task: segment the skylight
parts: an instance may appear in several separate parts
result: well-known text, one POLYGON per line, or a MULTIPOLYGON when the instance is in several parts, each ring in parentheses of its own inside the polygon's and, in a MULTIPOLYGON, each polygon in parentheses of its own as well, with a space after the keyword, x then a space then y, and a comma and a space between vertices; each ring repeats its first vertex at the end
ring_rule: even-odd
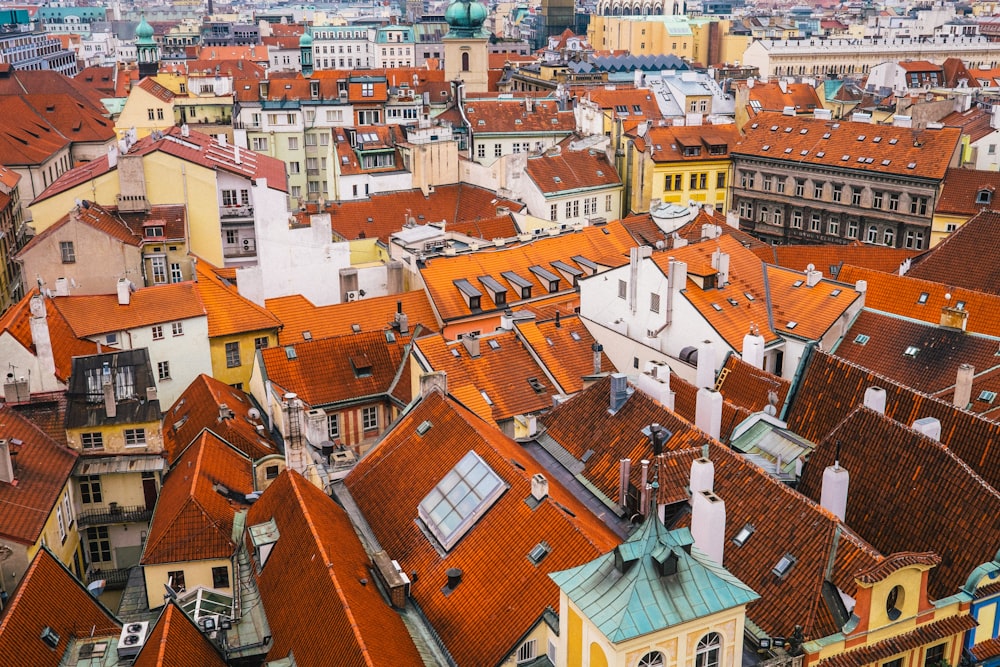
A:
POLYGON ((473 451, 469 451, 422 500, 418 507, 418 515, 446 551, 451 549, 500 496, 506 488, 502 479, 473 451))
POLYGON ((576 332, 575 331, 570 333, 571 338, 575 341, 580 341, 581 339, 580 335, 576 332))
POLYGON ((853 342, 860 345, 866 345, 870 340, 870 336, 865 334, 858 334, 853 342))
POLYGON ((497 340, 493 339, 488 340, 488 344, 491 349, 496 350, 500 349, 500 344, 497 340))
POLYGON ((748 523, 742 528, 732 540, 732 541, 736 546, 741 547, 746 543, 755 530, 753 525, 748 523))
POLYGON ((839 289, 835 289, 831 291, 830 296, 835 297, 839 296, 840 295, 842 291, 839 289))
POLYGON ((797 288, 802 286, 804 283, 805 282, 801 280, 797 280, 793 283, 793 287, 797 288))
POLYGON ((911 358, 915 358, 919 352, 920 348, 916 346, 909 346, 904 350, 904 355, 911 358))
POLYGON ((786 326, 786 328, 790 330, 796 328, 798 324, 797 321, 789 321, 786 326))
POLYGON ((480 393, 482 397, 487 404, 487 405, 492 406, 494 404, 491 398, 485 390, 481 390, 480 393))
POLYGON ((772 574, 782 579, 797 561, 796 557, 789 553, 786 553, 778 562, 772 570, 772 574))
POLYGON ((997 393, 992 391, 987 390, 983 390, 979 395, 977 400, 986 402, 992 404, 997 397, 997 393))
POLYGON ((538 565, 551 551, 551 547, 547 542, 543 541, 535 546, 529 553, 527 557, 534 565, 538 565))
POLYGON ((917 302, 917 303, 921 304, 925 304, 927 301, 929 297, 929 293, 925 292, 922 292, 919 296, 917 302))
POLYGON ((722 307, 718 304, 716 303, 712 303, 711 305, 713 309, 714 309, 717 311, 722 311, 722 307))

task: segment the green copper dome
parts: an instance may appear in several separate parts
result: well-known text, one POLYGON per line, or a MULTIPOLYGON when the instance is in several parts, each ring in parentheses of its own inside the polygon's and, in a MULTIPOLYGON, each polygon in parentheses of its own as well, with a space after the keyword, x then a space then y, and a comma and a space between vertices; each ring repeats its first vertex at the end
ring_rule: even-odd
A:
POLYGON ((476 37, 481 36, 482 27, 488 15, 487 9, 482 3, 471 0, 454 0, 448 7, 445 14, 445 18, 450 27, 449 35, 455 37, 476 37))
POLYGON ((299 42, 299 48, 308 47, 312 47, 313 43, 313 39, 307 30, 301 35, 299 42))
POLYGON ((135 34, 138 42, 143 43, 151 42, 154 35, 154 29, 145 19, 143 14, 136 30, 135 34))

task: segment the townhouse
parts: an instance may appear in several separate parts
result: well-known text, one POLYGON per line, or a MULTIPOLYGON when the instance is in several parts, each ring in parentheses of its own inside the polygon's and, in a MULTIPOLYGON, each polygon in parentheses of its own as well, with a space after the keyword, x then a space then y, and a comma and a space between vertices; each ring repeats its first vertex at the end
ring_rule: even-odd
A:
POLYGON ((527 206, 530 215, 556 223, 563 229, 580 224, 596 224, 621 218, 624 187, 615 167, 603 149, 577 145, 568 139, 538 155, 527 156, 524 174, 527 178, 513 186, 527 206))
POLYGON ((575 131, 576 121, 572 110, 564 110, 557 100, 537 100, 530 96, 522 99, 492 99, 482 98, 468 99, 460 103, 457 122, 466 127, 467 143, 461 144, 461 148, 468 148, 470 159, 488 166, 503 156, 519 153, 529 153, 548 149, 569 136, 575 131))
POLYGON ((743 140, 731 149, 733 172, 730 208, 738 213, 740 228, 770 243, 842 243, 857 239, 865 243, 920 250, 929 247, 933 215, 947 167, 959 164, 959 129, 933 126, 923 130, 898 125, 882 126, 858 121, 870 117, 855 113, 852 122, 761 113, 744 130, 743 140))
POLYGON ((20 203, 18 186, 21 176, 15 172, 5 167, 0 167, 0 313, 4 312, 23 297, 24 285, 20 267, 14 259, 15 255, 27 241, 24 223, 24 213, 20 203))

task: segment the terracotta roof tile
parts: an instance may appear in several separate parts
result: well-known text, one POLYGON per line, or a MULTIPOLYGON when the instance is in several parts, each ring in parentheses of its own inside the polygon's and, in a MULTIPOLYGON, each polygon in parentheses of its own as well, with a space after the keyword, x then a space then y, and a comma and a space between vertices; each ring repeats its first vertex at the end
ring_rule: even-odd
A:
POLYGON ((722 125, 651 127, 646 136, 646 142, 649 146, 651 159, 656 163, 683 162, 715 160, 727 160, 730 152, 740 140, 740 132, 734 124, 722 125))
POLYGON ((544 471, 522 447, 439 393, 433 392, 402 417, 374 450, 347 476, 345 483, 388 556, 398 560, 404 572, 417 572, 419 578, 410 591, 457 664, 498 664, 510 653, 547 608, 558 605, 559 592, 547 574, 585 563, 615 547, 619 538, 555 479, 548 479, 549 496, 533 509, 525 500, 531 495, 531 477, 544 471), (414 521, 419 503, 470 450, 477 453, 507 486, 506 491, 444 556, 414 521), (536 566, 526 555, 543 540, 551 546, 551 552, 536 566), (450 567, 463 570, 462 582, 448 594, 443 590, 450 567), (417 426, 428 420, 433 425, 421 436, 413 435, 417 426), (413 464, 433 461, 433 465, 413 464), (405 477, 407 484, 396 483, 405 477))
POLYGON ((588 99, 602 109, 614 111, 623 119, 631 121, 655 121, 663 117, 658 104, 652 92, 647 89, 625 88, 617 87, 613 89, 594 87, 582 91, 588 99), (624 111, 615 108, 625 106, 624 111))
POLYGON ((10 71, 8 75, 0 78, 0 96, 20 96, 26 94, 43 94, 66 93, 71 95, 81 101, 89 104, 100 113, 104 113, 104 108, 101 102, 102 95, 82 79, 69 77, 53 70, 24 70, 19 69, 10 71))
POLYGON ((50 159, 58 152, 70 144, 70 140, 62 135, 24 99, 20 96, 6 95, 0 97, 0 117, 6 118, 4 130, 0 135, 0 162, 8 167, 40 164, 50 159))
POLYGON ((843 652, 820 661, 816 664, 823 667, 854 667, 882 662, 886 659, 898 654, 945 639, 953 637, 958 641, 966 631, 976 627, 977 623, 970 615, 962 614, 938 620, 919 626, 910 632, 885 639, 863 647, 843 652))
POLYGON ((556 100, 532 100, 528 109, 529 102, 524 99, 501 100, 495 99, 467 99, 465 103, 465 115, 476 135, 542 133, 566 135, 575 131, 576 124, 573 110, 560 111, 556 100))
POLYGON ((779 410, 784 404, 791 386, 790 381, 757 368, 745 362, 738 355, 732 354, 727 357, 720 373, 720 380, 715 388, 723 394, 725 400, 733 403, 753 412, 761 411, 770 404, 769 393, 774 392, 776 400, 774 404, 779 410))
POLYGON ((408 320, 408 325, 411 330, 418 325, 431 332, 438 331, 436 317, 426 294, 422 289, 404 293, 364 299, 362 304, 348 302, 317 307, 302 295, 294 295, 266 300, 266 307, 280 322, 279 345, 288 345, 303 341, 303 332, 309 332, 314 339, 351 334, 356 323, 362 331, 383 330, 391 328, 399 303, 408 320))
POLYGON ((234 494, 248 494, 254 491, 253 463, 241 452, 227 444, 213 433, 207 430, 182 453, 166 476, 157 501, 141 560, 142 565, 173 563, 197 560, 230 558, 236 549, 231 534, 236 509, 244 509, 249 503, 232 500, 216 488, 218 484, 234 494))
MULTIPOLYGON (((97 344, 88 341, 80 340, 75 334, 67 321, 55 306, 52 299, 44 298, 50 339, 52 346, 57 378, 64 383, 68 381, 71 371, 73 357, 97 353, 97 344)), ((0 332, 7 331, 26 349, 35 354, 34 344, 30 328, 30 311, 29 307, 31 298, 39 294, 37 289, 32 289, 21 301, 0 315, 0 332)))
POLYGON ((81 338, 112 331, 119 331, 161 323, 205 316, 206 312, 194 282, 184 282, 141 288, 132 293, 129 305, 120 305, 117 294, 101 295, 85 295, 56 297, 51 300, 60 314, 64 317, 76 336, 81 338))
POLYGON ((845 121, 831 121, 801 116, 786 116, 776 113, 762 113, 744 127, 744 139, 731 150, 732 154, 782 159, 782 149, 792 148, 792 153, 785 158, 810 167, 823 167, 915 178, 942 180, 960 139, 960 130, 953 128, 928 130, 845 121), (857 162, 858 158, 873 158, 872 162, 857 162))
POLYGON ((759 82, 747 90, 747 99, 751 104, 755 102, 759 104, 759 110, 765 112, 781 112, 787 107, 794 107, 799 114, 812 113, 815 109, 823 107, 816 88, 808 83, 788 83, 775 81, 763 83, 759 82))
POLYGON ((207 315, 209 337, 215 337, 243 333, 267 331, 275 331, 281 327, 279 320, 266 310, 239 294, 235 287, 227 284, 213 272, 206 262, 198 261, 196 267, 198 279, 195 285, 207 315))
MULTIPOLYGON (((692 424, 696 419, 698 387, 671 373, 670 380, 670 387, 674 395, 674 412, 692 424)), ((739 405, 728 399, 725 392, 719 392, 724 394, 720 432, 720 439, 724 442, 729 439, 734 429, 752 414, 751 410, 739 405)), ((763 395, 766 399, 766 390, 763 395)))
POLYGON ((575 315, 545 321, 531 320, 522 320, 514 322, 520 338, 525 341, 532 355, 538 358, 542 364, 557 382, 563 393, 568 394, 577 393, 583 386, 583 377, 598 372, 611 372, 615 370, 611 362, 602 350, 599 354, 600 359, 599 368, 595 369, 593 345, 596 341, 580 320, 579 315, 575 315))
POLYGON ((159 83, 152 77, 146 77, 137 84, 137 87, 154 96, 163 102, 170 103, 173 101, 175 96, 173 92, 159 83))
POLYGON ((547 151, 541 155, 528 157, 525 172, 543 194, 552 195, 565 192, 619 186, 621 182, 614 166, 607 158, 603 151, 570 150, 560 150, 557 155, 551 151, 547 151))
POLYGON ((846 264, 887 272, 896 272, 904 260, 918 256, 921 251, 866 245, 859 241, 851 244, 809 245, 791 245, 773 246, 765 243, 753 250, 765 262, 798 271, 805 271, 810 264, 830 278, 837 279, 841 267, 846 264))
POLYGON ((468 219, 448 225, 448 230, 454 232, 489 241, 499 238, 509 239, 519 235, 519 230, 512 214, 506 213, 493 217, 468 219))
POLYGON ((75 451, 54 441, 26 418, 8 406, 4 405, 0 407, 0 439, 7 439, 15 464, 14 469, 17 485, 0 482, 0 535, 24 545, 33 545, 39 540, 46 521, 58 502, 78 457, 75 451))
MULTIPOLYGON (((992 204, 994 197, 1000 187, 1000 172, 952 168, 947 170, 941 193, 935 210, 935 214, 944 214, 963 215, 972 217, 978 214, 991 204, 995 206, 1000 203, 992 204), (981 190, 986 190, 989 196, 989 204, 976 203, 981 190)), ((949 235, 945 240, 950 239, 957 231, 949 235)))
POLYGON ((16 663, 41 667, 57 667, 64 664, 63 657, 73 640, 89 636, 117 638, 121 631, 121 625, 114 615, 96 600, 83 586, 48 550, 43 548, 38 551, 28 567, 21 582, 0 616, 0 656, 16 656, 16 663), (55 649, 50 649, 40 638, 46 625, 60 637, 55 649))
POLYGON ((398 614, 388 606, 374 583, 367 585, 360 582, 372 579, 370 560, 344 510, 321 491, 294 471, 284 471, 267 489, 248 512, 247 526, 274 521, 280 535, 256 579, 273 637, 267 659, 274 661, 293 653, 297 665, 326 665, 332 656, 337 656, 337 664, 377 667, 382 665, 417 666, 423 664, 398 614), (303 633, 302 627, 322 627, 321 633, 303 633))
POLYGON ((755 251, 759 248, 771 248, 771 245, 761 241, 739 229, 728 224, 725 216, 713 209, 710 211, 703 208, 692 220, 673 232, 691 243, 695 243, 712 238, 704 233, 707 231, 705 225, 712 225, 719 228, 722 234, 731 235, 744 246, 755 251))
POLYGON ((135 247, 140 247, 142 243, 141 227, 134 230, 118 216, 115 209, 103 207, 95 203, 88 202, 86 206, 81 206, 75 209, 32 238, 17 254, 21 257, 46 239, 50 238, 63 228, 71 221, 80 222, 125 244, 135 247))
POLYGON ((997 239, 1000 232, 1000 212, 984 211, 957 229, 934 248, 919 259, 907 274, 910 277, 992 294, 1000 294, 1000 270, 997 266, 995 259, 1000 256, 1000 243, 997 239), (969 257, 978 257, 981 261, 969 261, 969 257))
POLYGON ((68 402, 65 391, 54 391, 50 392, 33 392, 29 401, 11 404, 12 408, 22 415, 57 443, 61 445, 68 445, 65 423, 68 402))
POLYGON ((857 574, 856 578, 860 583, 873 584, 884 580, 893 573, 903 568, 918 565, 933 567, 941 564, 941 557, 933 552, 899 552, 893 554, 878 564, 857 574))
MULTIPOLYGON (((976 142, 992 134, 995 130, 991 125, 991 113, 979 107, 974 107, 964 112, 956 111, 948 114, 939 121, 946 126, 961 128, 963 134, 969 137, 970 141, 976 142)), ((973 79, 968 82, 976 85, 972 87, 978 87, 978 83, 973 79)))
POLYGON ((1000 656, 1000 637, 994 637, 981 642, 973 646, 970 650, 977 662, 985 662, 990 658, 1000 656))
POLYGON ((261 417, 251 418, 250 411, 255 408, 247 394, 209 376, 202 373, 191 383, 165 413, 163 433, 164 447, 169 463, 174 463, 179 455, 199 436, 203 429, 209 429, 254 461, 279 451, 273 442, 267 428, 261 430, 256 427, 263 424, 261 417))
POLYGON ((133 663, 133 667, 157 667, 164 665, 196 664, 203 667, 224 667, 226 662, 215 646, 180 608, 175 601, 170 601, 165 606, 155 624, 151 629, 142 648, 133 663))

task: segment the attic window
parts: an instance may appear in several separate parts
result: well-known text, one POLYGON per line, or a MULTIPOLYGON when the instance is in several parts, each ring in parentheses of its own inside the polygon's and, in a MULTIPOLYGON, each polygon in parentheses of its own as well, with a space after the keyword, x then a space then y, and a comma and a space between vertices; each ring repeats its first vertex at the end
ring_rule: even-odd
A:
POLYGON ((748 540, 755 530, 753 525, 748 523, 737 533, 732 540, 733 544, 741 548, 748 540))
POLYGON ((860 345, 866 345, 870 340, 870 336, 865 334, 858 334, 853 342, 860 345))
POLYGON ((733 306, 738 306, 739 304, 737 300, 731 297, 729 297, 726 299, 729 304, 733 306))
POLYGON ((553 176, 553 179, 555 183, 561 183, 561 177, 557 176, 553 176))
POLYGON ((786 326, 786 328, 790 330, 796 328, 798 323, 796 322, 798 321, 789 321, 786 326))
POLYGON ((889 140, 889 144, 892 145, 894 145, 898 143, 898 139, 896 138, 890 138, 889 140))
POLYGON ((815 155, 819 158, 821 158, 825 157, 825 153, 824 151, 820 151, 815 155))
POLYGON ((926 301, 927 303, 929 297, 929 293, 925 292, 922 292, 919 296, 917 302, 919 304, 926 304, 926 301))
POLYGON ((806 149, 804 149, 800 151, 800 155, 803 156, 809 155, 807 154, 810 152, 806 149))
POLYGON ((550 545, 546 542, 542 541, 535 546, 529 553, 527 557, 534 565, 538 565, 551 551, 550 545))
POLYGON ((45 626, 42 630, 40 638, 46 645, 53 649, 54 649, 59 645, 60 637, 50 626, 45 626))
POLYGON ((762 151, 766 152, 767 151, 770 149, 770 145, 769 145, 766 144, 762 146, 762 151))
MULTIPOLYGON (((751 125, 751 129, 756 129, 760 126, 759 125, 758 123, 754 123, 751 125)), ((773 128, 776 129, 776 126, 773 128)))
POLYGON ((452 348, 451 350, 451 354, 456 358, 460 358, 461 355, 459 350, 456 348, 452 348))
POLYGON ((907 164, 907 168, 911 170, 916 168, 916 162, 911 162, 907 164))
POLYGON ((830 296, 832 297, 836 297, 840 295, 842 291, 839 289, 835 289, 831 291, 830 296))
POLYGON ((417 434, 423 436, 432 428, 433 424, 428 420, 426 420, 417 426, 416 430, 417 434))
POLYGON ((498 341, 494 339, 490 339, 488 342, 489 347, 494 350, 499 350, 501 346, 499 342, 498 341))
POLYGON ((821 137, 824 139, 828 139, 831 137, 831 133, 827 132, 821 137))
POLYGON ((877 136, 873 138, 873 143, 880 143, 883 137, 877 136))
POLYGON ((977 400, 992 404, 997 397, 997 393, 992 391, 987 390, 983 390, 979 395, 977 400))
POLYGON ((396 341, 396 337, 394 332, 386 330, 385 334, 386 342, 389 343, 395 343, 396 341))
POLYGON ((793 283, 793 287, 797 288, 802 286, 804 283, 804 281, 800 280, 798 280, 793 283))
POLYGON ((494 404, 491 398, 485 390, 481 390, 480 393, 483 399, 489 406, 493 406, 494 404))
POLYGON ((352 331, 354 333, 359 333, 361 332, 361 328, 360 324, 355 323, 351 325, 352 331))
POLYGON ((536 377, 532 377, 527 380, 532 389, 537 393, 545 393, 545 387, 536 377))
POLYGON ((308 341, 312 340, 312 336, 311 331, 307 330, 306 330, 302 332, 302 336, 304 340, 308 341))
POLYGON ((756 299, 753 295, 748 292, 743 292, 744 296, 746 297, 748 301, 752 302, 756 299))
POLYGON ((884 159, 881 161, 881 165, 884 166, 888 166, 891 164, 891 160, 889 159, 884 159))
POLYGON ((866 137, 866 135, 862 134, 857 137, 857 141, 864 141, 866 137))
POLYGON ((297 357, 297 352, 293 346, 287 346, 283 349, 285 349, 286 358, 289 360, 295 360, 297 357))
POLYGON ((791 127, 787 127, 784 129, 785 133, 790 133, 792 132, 792 128, 791 127))
POLYGON ((843 161, 849 161, 850 157, 849 155, 845 154, 844 154, 841 159, 843 161))
POLYGON ((475 311, 480 310, 482 293, 465 278, 453 281, 453 283, 459 290, 470 309, 475 311))
POLYGON ((772 570, 772 574, 780 578, 784 578, 797 561, 796 557, 789 553, 786 553, 777 563, 772 570))
POLYGON ((571 338, 575 341, 580 341, 581 339, 580 335, 575 331, 570 333, 571 338))
POLYGON ((372 364, 365 353, 351 355, 349 358, 355 377, 359 378, 372 376, 373 369, 372 364))
POLYGON ((807 134, 808 133, 808 129, 806 128, 804 128, 800 130, 800 134, 803 135, 807 134))
POLYGON ((987 189, 982 189, 977 192, 975 203, 978 204, 983 204, 987 205, 991 203, 991 199, 992 195, 991 191, 987 189))
POLYGON ((723 310, 721 306, 720 305, 716 303, 712 303, 711 306, 714 310, 721 312, 723 310))
POLYGON ((784 153, 789 154, 791 153, 793 149, 791 147, 787 147, 784 151, 784 153))
POLYGON ((473 451, 469 451, 422 500, 418 507, 418 516, 446 551, 450 550, 506 490, 503 480, 473 451))
POLYGON ((485 126, 486 122, 484 121, 486 120, 480 119, 477 121, 477 125, 481 126, 485 126))
POLYGON ((916 346, 909 346, 904 350, 904 355, 911 358, 915 358, 919 352, 920 348, 916 346))

